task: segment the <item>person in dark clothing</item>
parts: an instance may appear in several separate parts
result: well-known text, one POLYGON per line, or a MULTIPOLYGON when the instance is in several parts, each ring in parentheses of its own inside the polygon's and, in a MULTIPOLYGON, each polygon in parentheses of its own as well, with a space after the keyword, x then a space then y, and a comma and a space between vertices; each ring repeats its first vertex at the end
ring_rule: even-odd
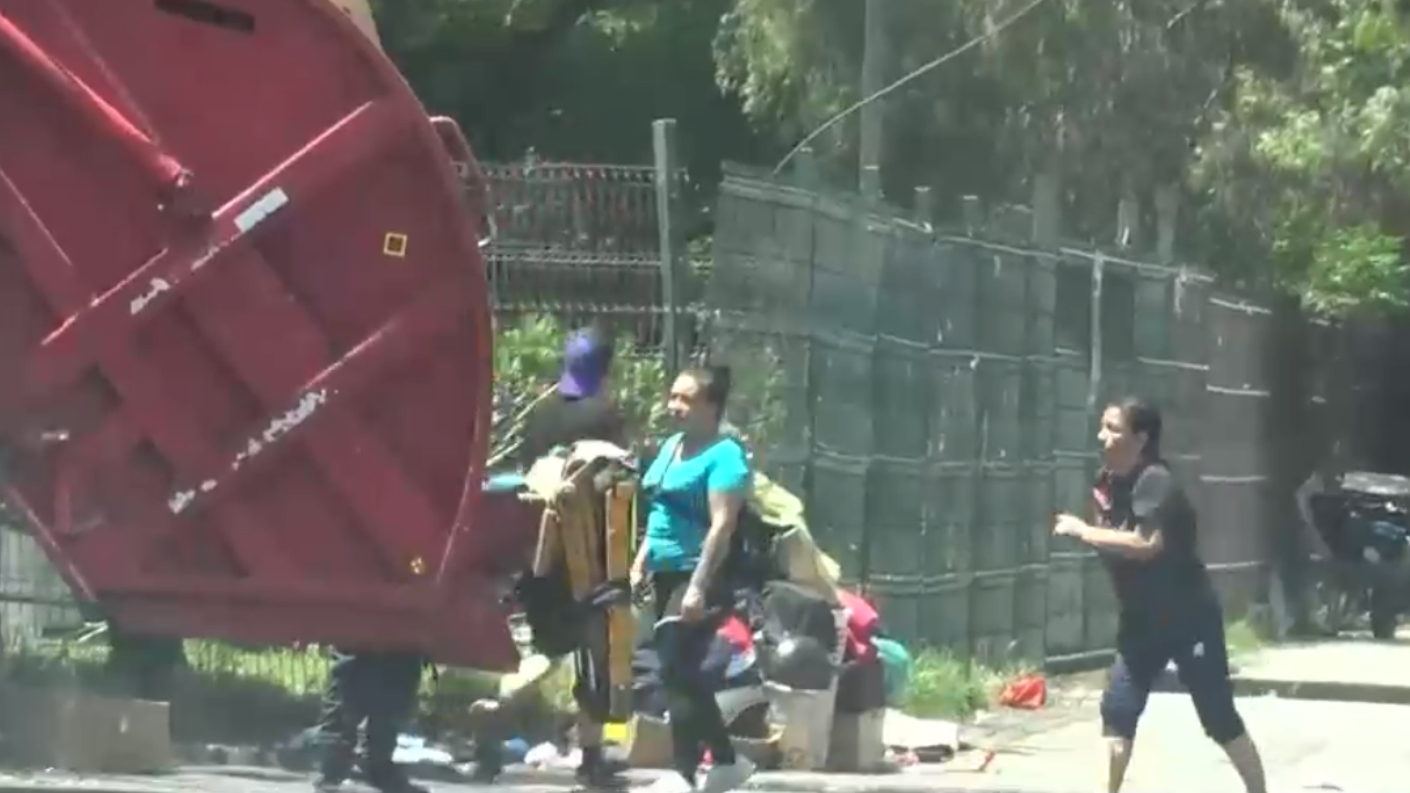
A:
POLYGON ((1250 793, 1267 793, 1261 759, 1235 707, 1220 604, 1203 562, 1197 554, 1197 520, 1192 505, 1160 454, 1162 419, 1157 409, 1141 400, 1130 397, 1105 409, 1098 437, 1103 446, 1104 464, 1093 491, 1096 504, 1096 526, 1068 514, 1058 516, 1054 534, 1078 539, 1097 550, 1110 574, 1120 608, 1116 658, 1101 703, 1103 730, 1108 743, 1108 791, 1119 792, 1129 761, 1138 722, 1157 678, 1173 659, 1206 734, 1223 748, 1250 793))
MULTIPOLYGON (((1288 614, 1285 633, 1300 637, 1318 636, 1329 630, 1333 636, 1337 633, 1340 615, 1334 611, 1326 615, 1329 619, 1327 624, 1319 625, 1313 620, 1314 588, 1319 570, 1314 561, 1319 556, 1322 564, 1328 564, 1334 556, 1318 528, 1318 514, 1325 520, 1327 516, 1326 507, 1333 507, 1342 489, 1342 482, 1349 466, 1344 444, 1338 439, 1331 442, 1329 451, 1320 459, 1294 493, 1294 502, 1297 513, 1297 524, 1277 546, 1281 559, 1277 572, 1288 614)), ((1336 573, 1334 567, 1326 572, 1336 573)))
MULTIPOLYGON (((589 440, 606 441, 622 446, 625 442, 626 423, 611 397, 609 381, 614 352, 610 340, 594 328, 573 333, 566 344, 562 374, 556 391, 533 408, 526 419, 522 444, 517 455, 519 466, 525 470, 558 448, 589 440)), ((577 733, 582 753, 582 762, 576 774, 580 783, 595 787, 617 787, 624 784, 624 765, 610 761, 604 753, 602 723, 593 715, 602 711, 593 697, 591 680, 605 675, 607 670, 597 668, 588 650, 581 648, 573 653, 576 678, 573 693, 578 705, 577 733)), ((501 742, 486 733, 476 743, 476 780, 491 781, 502 772, 501 742)))
POLYGON ((336 790, 353 772, 360 725, 365 722, 365 755, 363 769, 367 782, 384 793, 425 793, 425 789, 411 782, 392 760, 398 734, 411 714, 425 663, 421 656, 409 653, 349 652, 335 650, 318 731, 318 739, 323 751, 319 777, 315 786, 319 791, 336 790))
POLYGON ((167 702, 171 701, 177 671, 185 665, 184 643, 180 638, 152 636, 123 630, 115 621, 107 620, 107 633, 110 652, 106 666, 108 671, 127 694, 142 700, 167 702))
POLYGON ((624 445, 626 429, 625 421, 610 395, 610 376, 614 353, 611 343, 599 331, 588 329, 576 333, 567 341, 562 374, 556 391, 533 408, 525 421, 523 440, 517 455, 519 466, 525 470, 556 448, 585 440, 600 440, 624 445))
POLYGON ((666 407, 682 431, 666 440, 643 477, 642 487, 649 500, 646 537, 640 546, 632 574, 634 586, 651 575, 658 620, 655 637, 667 700, 677 775, 666 775, 651 787, 652 793, 690 793, 696 789, 697 770, 708 747, 713 764, 699 789, 708 793, 722 793, 741 787, 755 771, 752 763, 735 752, 716 697, 716 686, 708 667, 708 657, 721 621, 727 614, 733 598, 721 574, 752 478, 747 454, 740 442, 721 433, 721 425, 730 387, 730 371, 720 366, 684 372, 674 382, 666 407))

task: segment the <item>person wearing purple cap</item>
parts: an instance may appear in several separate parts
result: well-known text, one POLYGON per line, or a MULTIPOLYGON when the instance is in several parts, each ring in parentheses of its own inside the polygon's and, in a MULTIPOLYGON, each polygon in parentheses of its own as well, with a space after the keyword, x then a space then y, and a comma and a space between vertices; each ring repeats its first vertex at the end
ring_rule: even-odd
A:
MULTIPOLYGON (((626 423, 611 396, 610 375, 614 351, 610 339, 597 329, 590 328, 574 332, 567 341, 562 372, 557 389, 532 409, 526 421, 517 461, 522 470, 528 470, 535 462, 559 448, 583 441, 606 441, 625 447, 626 423)), ((592 690, 606 691, 601 678, 594 687, 589 678, 606 672, 596 668, 584 650, 574 653, 576 677, 574 695, 579 705, 577 732, 582 748, 582 762, 577 773, 578 781, 589 788, 614 789, 623 786, 625 765, 606 758, 602 743, 601 704, 592 690)), ((498 740, 477 740, 476 779, 483 782, 495 780, 502 768, 503 759, 498 740)))
POLYGON ((517 462, 526 470, 538 460, 559 447, 586 440, 600 440, 625 445, 626 424, 610 393, 610 377, 614 354, 613 346, 605 334, 594 328, 574 332, 567 341, 562 371, 556 391, 534 408, 526 420, 517 462))

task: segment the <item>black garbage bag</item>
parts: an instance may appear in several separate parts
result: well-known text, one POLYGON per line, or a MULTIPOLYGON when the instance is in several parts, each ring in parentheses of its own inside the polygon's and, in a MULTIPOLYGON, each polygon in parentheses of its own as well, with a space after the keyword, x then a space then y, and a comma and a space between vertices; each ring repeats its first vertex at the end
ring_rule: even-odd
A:
POLYGON ((767 643, 763 650, 761 658, 764 676, 770 682, 796 690, 826 690, 831 686, 837 674, 829 649, 813 637, 804 635, 786 635, 780 639, 767 643))
POLYGON ((836 712, 842 714, 863 714, 886 707, 885 673, 883 665, 878 658, 846 662, 839 671, 836 706, 836 712))
POLYGON ((828 654, 838 651, 839 633, 832 605, 813 591, 805 587, 785 581, 772 581, 765 587, 763 597, 763 631, 768 642, 776 644, 788 636, 811 638, 828 654))

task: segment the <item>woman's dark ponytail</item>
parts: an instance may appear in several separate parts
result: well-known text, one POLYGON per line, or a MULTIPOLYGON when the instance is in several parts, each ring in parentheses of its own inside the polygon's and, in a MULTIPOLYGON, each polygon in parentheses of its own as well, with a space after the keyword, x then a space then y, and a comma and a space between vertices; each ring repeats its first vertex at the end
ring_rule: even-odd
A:
POLYGON ((731 370, 728 366, 720 365, 714 365, 690 369, 685 373, 695 381, 706 400, 716 408, 716 420, 722 420, 726 409, 732 386, 732 375, 731 370))

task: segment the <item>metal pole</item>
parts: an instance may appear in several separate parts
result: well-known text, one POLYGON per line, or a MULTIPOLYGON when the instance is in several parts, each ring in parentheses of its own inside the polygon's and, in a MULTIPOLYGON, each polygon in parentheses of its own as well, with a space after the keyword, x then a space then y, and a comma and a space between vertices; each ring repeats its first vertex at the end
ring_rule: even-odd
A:
MULTIPOLYGON (((859 152, 859 188, 863 196, 872 200, 880 199, 882 191, 880 173, 883 143, 883 102, 879 100, 867 103, 861 110, 859 152)), ((885 87, 885 62, 886 42, 884 18, 884 0, 865 0, 864 45, 862 75, 862 98, 870 97, 885 87)))
POLYGON ((662 337, 664 360, 668 375, 673 378, 681 369, 681 349, 678 336, 681 292, 680 265, 681 249, 676 221, 679 203, 678 161, 676 135, 677 123, 675 119, 659 119, 653 122, 653 139, 656 201, 659 236, 662 302, 665 315, 662 337))

